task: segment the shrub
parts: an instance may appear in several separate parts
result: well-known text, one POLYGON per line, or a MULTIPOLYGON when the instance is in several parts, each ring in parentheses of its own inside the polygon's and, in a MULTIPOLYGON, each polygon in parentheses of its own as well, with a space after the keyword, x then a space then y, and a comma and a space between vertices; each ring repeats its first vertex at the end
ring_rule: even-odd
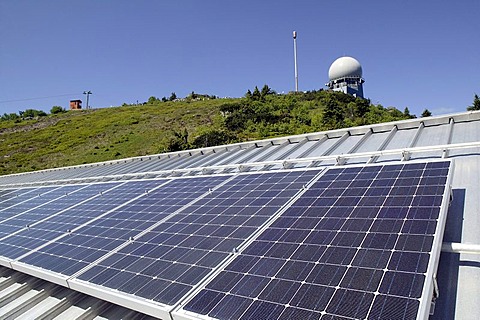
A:
POLYGON ((50 111, 51 114, 57 114, 66 112, 66 110, 60 106, 53 106, 50 111))

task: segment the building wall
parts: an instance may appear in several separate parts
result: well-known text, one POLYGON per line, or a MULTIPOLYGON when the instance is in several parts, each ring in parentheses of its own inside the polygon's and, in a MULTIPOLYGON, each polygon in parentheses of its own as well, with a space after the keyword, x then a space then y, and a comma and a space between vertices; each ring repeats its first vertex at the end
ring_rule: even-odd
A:
POLYGON ((81 103, 83 102, 80 100, 71 100, 70 103, 70 110, 78 110, 82 108, 81 103))
POLYGON ((334 90, 332 91, 337 91, 357 97, 361 97, 362 98, 364 97, 363 92, 363 86, 360 80, 348 78, 346 79, 341 79, 333 81, 331 81, 328 85, 329 89, 334 90))

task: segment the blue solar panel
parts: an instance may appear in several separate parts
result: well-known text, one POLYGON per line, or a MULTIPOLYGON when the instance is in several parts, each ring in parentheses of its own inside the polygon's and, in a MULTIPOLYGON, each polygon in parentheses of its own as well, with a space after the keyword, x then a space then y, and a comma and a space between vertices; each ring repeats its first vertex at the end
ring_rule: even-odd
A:
POLYGON ((314 171, 250 174, 236 176, 232 179, 174 215, 117 252, 105 259, 89 270, 77 277, 85 281, 169 305, 174 304, 239 247, 255 232, 309 182, 319 171, 314 171))
MULTIPOLYGON (((5 209, 0 212, 0 239, 28 226, 32 223, 40 220, 52 214, 57 208, 55 201, 69 193, 75 192, 84 186, 64 186, 52 190, 51 188, 45 189, 37 189, 38 193, 35 193, 34 197, 29 196, 29 200, 27 200, 5 209)), ((63 208, 61 208, 56 211, 59 211, 63 208)))
POLYGON ((34 274, 73 276, 73 285, 117 297, 123 293, 139 297, 139 302, 175 306, 182 298, 195 294, 179 312, 207 315, 214 318, 345 319, 367 318, 372 319, 415 318, 425 304, 425 291, 430 281, 442 220, 445 214, 443 203, 450 162, 431 162, 330 168, 322 173, 318 170, 233 174, 216 176, 137 181, 119 183, 28 188, 0 192, 0 256, 20 261, 11 263, 15 266, 30 265, 45 269, 34 274), (210 283, 203 284, 211 275, 216 275, 210 283), (106 190, 101 196, 98 188, 106 190))
POLYGON ((0 190, 0 203, 6 200, 16 196, 16 191, 17 193, 18 189, 2 189, 4 190, 0 190))
POLYGON ((131 185, 127 186, 116 183, 111 183, 93 184, 79 190, 79 191, 65 195, 46 205, 20 215, 13 223, 17 223, 16 228, 20 226, 22 222, 27 222, 23 226, 22 230, 1 240, 0 243, 3 246, 2 255, 9 258, 17 258, 33 249, 50 241, 57 237, 67 233, 77 227, 116 207, 127 200, 145 192, 144 183, 143 181, 140 187, 136 189, 131 185), (124 194, 127 189, 129 194, 124 194))
POLYGON ((169 181, 165 180, 135 181, 128 182, 100 198, 88 202, 83 206, 73 208, 37 226, 44 232, 58 236, 59 231, 63 237, 27 256, 20 261, 66 275, 72 275, 117 247, 125 243, 159 221, 225 180, 226 176, 219 177, 183 179, 169 181), (66 228, 73 228, 72 224, 79 225, 86 223, 84 226, 67 235, 65 233, 66 228), (91 214, 84 214, 85 205, 92 209, 91 214), (92 220, 114 207, 119 207, 96 219, 92 220), (142 194, 144 195, 127 203, 124 202, 142 194), (144 191, 163 185, 147 193, 144 191))
POLYGON ((416 319, 423 291, 427 281, 425 274, 434 254, 432 244, 437 231, 442 201, 445 191, 450 162, 434 162, 393 165, 337 168, 329 170, 208 284, 184 306, 183 310, 221 319, 367 319, 416 319))
POLYGON ((0 200, 0 217, 3 219, 24 211, 35 207, 43 204, 47 201, 51 200, 53 198, 48 195, 49 192, 58 188, 59 187, 45 187, 43 188, 29 188, 16 190, 13 194, 9 193, 5 198, 0 200))

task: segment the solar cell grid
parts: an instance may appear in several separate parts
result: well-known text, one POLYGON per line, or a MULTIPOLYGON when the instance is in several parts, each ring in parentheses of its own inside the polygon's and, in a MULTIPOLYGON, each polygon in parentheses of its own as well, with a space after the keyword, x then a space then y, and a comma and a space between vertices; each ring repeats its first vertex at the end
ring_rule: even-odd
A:
POLYGON ((58 187, 45 187, 43 188, 39 188, 21 189, 16 191, 15 194, 7 198, 0 202, 0 217, 3 219, 14 215, 25 210, 35 207, 42 204, 52 198, 46 195, 51 191, 58 187))
POLYGON ((0 239, 26 227, 50 214, 57 209, 57 207, 54 201, 63 198, 67 194, 79 190, 83 186, 66 186, 51 190, 52 189, 44 190, 39 190, 36 196, 28 201, 23 202, 4 210, 0 214, 1 218, 0 223, 0 239))
POLYGON ((79 276, 80 279, 166 304, 172 305, 217 266, 261 226, 267 220, 311 180, 319 172, 315 170, 302 172, 251 174, 237 176, 174 215, 100 263, 79 276))
POLYGON ((85 210, 85 206, 71 209, 40 226, 50 233, 57 234, 53 231, 61 228, 63 235, 66 226, 70 228, 72 224, 76 226, 89 222, 86 225, 25 257, 20 261, 67 275, 72 275, 112 250, 125 243, 145 230, 226 179, 226 177, 179 179, 167 182, 167 180, 131 181, 95 201, 88 202, 91 214, 82 215, 85 210), (145 193, 146 189, 152 191, 145 193), (124 202, 134 199, 128 203, 124 202), (112 208, 117 208, 109 212, 112 208), (144 194, 138 198, 134 198, 144 194))
MULTIPOLYGON (((150 181, 130 181, 127 183, 107 183, 90 185, 83 193, 76 194, 80 199, 72 198, 76 205, 65 210, 56 215, 51 216, 47 219, 36 224, 32 227, 6 240, 14 243, 24 238, 38 242, 36 246, 22 247, 22 254, 28 253, 31 250, 36 248, 41 244, 45 244, 59 237, 66 236, 67 242, 86 244, 84 239, 80 239, 70 232, 82 225, 98 218, 107 212, 140 195, 155 187, 158 183, 150 181)), ((72 245, 66 246, 56 246, 54 251, 49 245, 43 253, 32 252, 34 256, 28 256, 24 259, 27 262, 46 269, 71 270, 74 264, 77 268, 78 265, 60 256, 54 256, 58 253, 74 252, 83 256, 84 261, 93 261, 100 253, 86 252, 72 245)), ((85 266, 86 262, 79 265, 85 266)), ((108 244, 103 244, 108 248, 108 244)))
POLYGON ((20 191, 17 189, 0 189, 0 203, 6 200, 16 196, 16 192, 20 191))
MULTIPOLYGON (((49 199, 53 200, 23 212, 19 209, 19 213, 13 218, 7 219, 0 222, 0 235, 5 235, 0 241, 2 248, 1 255, 8 258, 13 259, 18 257, 64 233, 74 225, 68 224, 66 216, 61 215, 62 211, 78 204, 118 184, 116 183, 106 183, 87 186, 83 185, 61 187, 49 193, 49 199)), ((80 218, 83 219, 89 219, 88 214, 80 218)))
POLYGON ((192 299, 184 306, 184 310, 222 319, 232 318, 247 319, 269 317, 281 319, 397 319, 416 319, 430 257, 450 162, 427 163, 422 163, 330 169, 267 229, 192 299))
MULTIPOLYGON (((34 199, 42 201, 40 205, 34 207, 30 201, 27 202, 6 210, 6 216, 11 216, 8 218, 4 218, 0 223, 0 237, 11 235, 14 232, 41 220, 76 203, 69 198, 76 198, 75 196, 67 197, 67 194, 71 195, 84 187, 85 186, 63 186, 48 193, 48 196, 41 196, 34 199)), ((32 201, 33 203, 37 203, 37 201, 32 201)))
MULTIPOLYGON (((2 195, 0 198, 0 204, 6 200, 13 198, 19 197, 19 196, 37 191, 40 188, 21 188, 17 189, 4 189, 0 190, 2 195)), ((35 194, 38 195, 38 192, 35 194)), ((29 195, 30 199, 31 195, 29 195)))

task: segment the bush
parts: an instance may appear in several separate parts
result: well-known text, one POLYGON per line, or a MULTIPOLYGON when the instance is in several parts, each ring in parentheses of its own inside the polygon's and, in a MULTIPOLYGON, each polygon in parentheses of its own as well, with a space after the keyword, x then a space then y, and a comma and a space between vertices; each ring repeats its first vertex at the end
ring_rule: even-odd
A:
POLYGON ((53 106, 50 111, 51 114, 57 114, 66 112, 66 110, 60 106, 53 106))
POLYGON ((27 109, 24 111, 20 111, 20 117, 24 119, 34 119, 32 118, 47 116, 47 115, 44 111, 40 110, 31 109, 27 109))
POLYGON ((230 142, 235 139, 235 135, 232 134, 227 131, 223 130, 218 130, 212 129, 203 133, 198 136, 193 140, 192 145, 195 148, 199 148, 215 146, 231 143, 230 142))
POLYGON ((9 113, 11 114, 4 113, 3 117, 2 115, 0 119, 1 120, 6 121, 10 120, 14 120, 15 121, 20 119, 20 116, 18 114, 14 113, 9 113))
POLYGON ((188 142, 188 133, 187 129, 185 129, 181 132, 173 131, 173 135, 168 139, 167 146, 165 147, 165 151, 170 152, 186 150, 190 148, 190 146, 188 142))

